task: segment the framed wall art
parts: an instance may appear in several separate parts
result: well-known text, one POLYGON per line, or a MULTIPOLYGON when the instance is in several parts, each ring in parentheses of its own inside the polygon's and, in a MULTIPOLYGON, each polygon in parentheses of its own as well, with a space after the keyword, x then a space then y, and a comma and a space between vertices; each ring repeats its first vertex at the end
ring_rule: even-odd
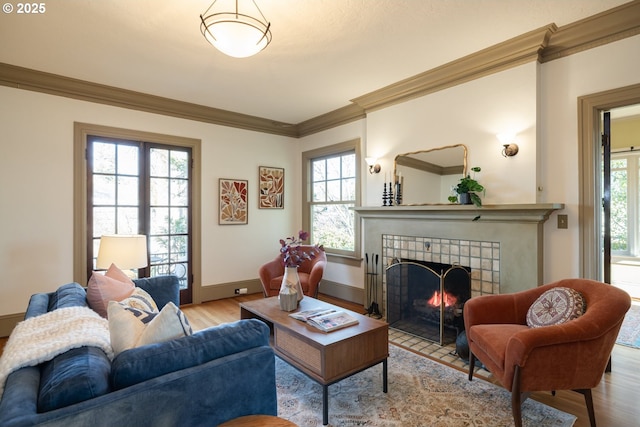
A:
POLYGON ((224 225, 236 225, 248 223, 248 180, 243 180, 220 178, 219 181, 219 224, 224 225))
POLYGON ((261 166, 259 168, 259 209, 284 209, 284 169, 282 168, 261 166))

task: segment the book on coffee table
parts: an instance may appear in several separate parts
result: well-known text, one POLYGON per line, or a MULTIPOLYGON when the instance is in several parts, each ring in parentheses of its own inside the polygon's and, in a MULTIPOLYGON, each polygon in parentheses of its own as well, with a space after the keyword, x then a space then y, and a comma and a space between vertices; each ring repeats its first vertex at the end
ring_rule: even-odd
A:
POLYGON ((307 319, 307 323, 325 332, 329 332, 360 323, 356 318, 343 311, 336 311, 336 312, 315 316, 307 319))
POLYGON ((357 319, 345 312, 333 309, 320 308, 316 309, 311 309, 289 314, 289 316, 307 323, 325 332, 329 332, 338 329, 359 323, 357 319))
POLYGON ((321 308, 311 309, 294 313, 289 314, 289 316, 302 321, 307 322, 309 318, 332 313, 334 313, 338 310, 333 309, 321 308))

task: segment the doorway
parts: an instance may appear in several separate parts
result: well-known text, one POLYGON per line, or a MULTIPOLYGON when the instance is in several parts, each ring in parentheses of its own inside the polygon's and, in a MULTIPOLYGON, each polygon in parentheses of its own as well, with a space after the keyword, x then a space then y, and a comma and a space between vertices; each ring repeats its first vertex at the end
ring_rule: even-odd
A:
POLYGON ((601 211, 603 230, 603 280, 626 291, 632 298, 640 300, 640 103, 601 111, 601 132, 603 136, 601 178, 603 185, 603 207, 601 211))
POLYGON ((623 107, 640 104, 640 84, 629 86, 584 96, 578 98, 579 184, 579 197, 580 277, 596 280, 603 280, 604 276, 602 203, 603 195, 602 179, 601 120, 601 112, 623 107))

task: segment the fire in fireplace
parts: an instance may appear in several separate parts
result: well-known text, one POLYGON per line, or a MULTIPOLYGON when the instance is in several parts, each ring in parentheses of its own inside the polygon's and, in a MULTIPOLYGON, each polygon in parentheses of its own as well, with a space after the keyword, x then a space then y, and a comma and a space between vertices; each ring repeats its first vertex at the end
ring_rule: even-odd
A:
POLYGON ((462 315, 464 303, 471 297, 471 289, 470 268, 463 266, 402 259, 389 266, 386 271, 387 295, 387 320, 390 326, 442 345, 455 342, 457 335, 465 329, 462 315))

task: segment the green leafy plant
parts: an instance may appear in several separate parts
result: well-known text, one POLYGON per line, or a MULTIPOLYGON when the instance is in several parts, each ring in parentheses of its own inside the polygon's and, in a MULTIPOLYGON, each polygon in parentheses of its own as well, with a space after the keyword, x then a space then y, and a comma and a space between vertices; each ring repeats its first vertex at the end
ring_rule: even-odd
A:
MULTIPOLYGON (((476 207, 480 207, 482 204, 480 197, 477 193, 485 191, 485 188, 475 180, 475 173, 480 172, 482 168, 478 167, 474 167, 470 169, 474 174, 473 178, 468 174, 464 177, 462 177, 457 185, 454 189, 457 194, 461 194, 468 193, 471 201, 476 207)), ((458 197, 453 195, 448 197, 448 200, 453 203, 456 203, 458 201, 458 197)))

